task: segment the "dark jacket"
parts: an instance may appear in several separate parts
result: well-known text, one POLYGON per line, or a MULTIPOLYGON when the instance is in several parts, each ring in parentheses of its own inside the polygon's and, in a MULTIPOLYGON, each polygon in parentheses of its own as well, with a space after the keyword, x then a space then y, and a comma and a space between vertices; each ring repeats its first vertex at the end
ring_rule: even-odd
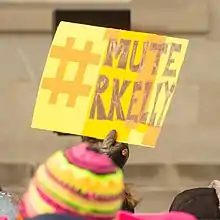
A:
POLYGON ((178 194, 174 199, 170 207, 169 211, 174 211, 185 212, 193 215, 199 220, 220 220, 219 200, 215 190, 214 188, 210 188, 206 187, 208 188, 197 188, 186 190, 181 193, 178 194))

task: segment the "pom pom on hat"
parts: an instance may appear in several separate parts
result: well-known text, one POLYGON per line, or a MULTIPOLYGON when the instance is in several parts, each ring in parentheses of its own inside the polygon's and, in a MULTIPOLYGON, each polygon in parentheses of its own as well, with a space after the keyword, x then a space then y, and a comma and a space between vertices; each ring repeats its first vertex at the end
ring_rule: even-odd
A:
POLYGON ((110 219, 114 218, 116 213, 120 208, 122 203, 124 186, 122 171, 114 165, 112 161, 105 155, 96 152, 92 149, 90 149, 87 143, 83 143, 63 151, 59 151, 52 155, 45 163, 40 166, 31 182, 27 191, 24 195, 20 208, 20 214, 25 218, 34 217, 41 214, 52 213, 64 213, 76 216, 85 216, 86 218, 97 219, 110 219))

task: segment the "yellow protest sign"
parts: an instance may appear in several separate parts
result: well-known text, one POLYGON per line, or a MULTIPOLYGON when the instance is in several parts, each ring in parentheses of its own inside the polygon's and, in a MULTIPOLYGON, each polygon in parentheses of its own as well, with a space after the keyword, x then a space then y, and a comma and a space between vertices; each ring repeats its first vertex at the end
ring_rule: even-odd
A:
POLYGON ((102 139, 111 129, 115 129, 118 134, 118 141, 143 146, 154 147, 157 140, 175 90, 180 70, 187 50, 188 40, 137 32, 111 29, 65 22, 61 22, 58 28, 52 43, 41 80, 32 122, 32 127, 36 128, 94 137, 102 139))

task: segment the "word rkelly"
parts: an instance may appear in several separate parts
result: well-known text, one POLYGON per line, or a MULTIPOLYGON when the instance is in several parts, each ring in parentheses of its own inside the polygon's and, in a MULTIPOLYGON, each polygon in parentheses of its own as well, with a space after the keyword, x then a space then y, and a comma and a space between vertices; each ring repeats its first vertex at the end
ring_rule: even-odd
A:
POLYGON ((90 112, 90 119, 95 119, 95 112, 98 120, 113 120, 114 112, 116 112, 117 120, 128 121, 133 121, 133 122, 153 125, 160 126, 162 121, 163 115, 169 100, 175 89, 175 84, 169 85, 168 81, 161 83, 156 83, 156 92, 152 98, 154 104, 153 108, 150 113, 146 111, 146 105, 149 100, 149 93, 153 85, 153 82, 133 82, 128 80, 124 80, 120 83, 119 79, 113 79, 113 82, 110 82, 107 76, 103 75, 100 75, 97 85, 93 102, 90 112), (103 101, 102 96, 108 88, 108 86, 113 83, 112 96, 111 100, 110 109, 107 111, 103 101), (121 101, 129 86, 133 86, 133 92, 131 96, 129 107, 126 113, 121 103, 121 101), (142 98, 141 103, 142 103, 139 114, 135 115, 132 115, 132 110, 137 102, 139 98, 135 94, 136 93, 144 89, 144 96, 140 97, 142 98), (157 103, 161 95, 165 97, 163 107, 160 111, 156 111, 157 103))

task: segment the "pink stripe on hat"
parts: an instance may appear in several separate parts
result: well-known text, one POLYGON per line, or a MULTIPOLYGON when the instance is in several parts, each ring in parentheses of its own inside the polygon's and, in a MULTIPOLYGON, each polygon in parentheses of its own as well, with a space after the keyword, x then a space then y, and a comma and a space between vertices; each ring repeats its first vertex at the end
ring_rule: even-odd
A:
POLYGON ((96 154, 98 153, 92 150, 89 150, 89 143, 82 143, 74 147, 70 148, 65 151, 65 155, 69 162, 72 164, 81 168, 89 170, 97 174, 115 173, 117 169, 117 168, 107 156, 103 154, 96 154))
POLYGON ((198 220, 192 215, 187 213, 179 212, 160 213, 158 214, 133 214, 128 212, 120 211, 117 215, 117 219, 120 220, 198 220))

